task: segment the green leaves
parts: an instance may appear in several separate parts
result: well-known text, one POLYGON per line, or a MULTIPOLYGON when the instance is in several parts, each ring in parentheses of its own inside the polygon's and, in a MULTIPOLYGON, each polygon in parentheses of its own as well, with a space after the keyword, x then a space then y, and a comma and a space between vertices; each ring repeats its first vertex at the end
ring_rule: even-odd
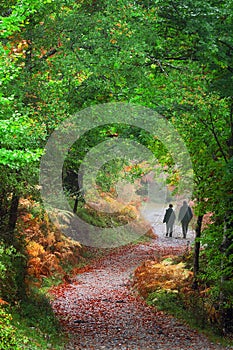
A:
POLYGON ((8 150, 4 148, 0 148, 0 165, 7 165, 9 168, 14 169, 19 169, 23 167, 26 167, 33 164, 33 163, 38 162, 40 158, 43 153, 43 150, 39 149, 33 151, 27 150, 21 151, 23 150, 8 150))

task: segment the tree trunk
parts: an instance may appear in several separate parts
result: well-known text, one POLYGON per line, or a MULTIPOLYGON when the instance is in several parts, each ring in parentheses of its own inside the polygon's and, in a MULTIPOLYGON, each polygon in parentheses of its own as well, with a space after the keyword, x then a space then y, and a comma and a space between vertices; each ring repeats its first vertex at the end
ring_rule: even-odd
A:
POLYGON ((5 237, 3 233, 4 233, 6 221, 7 213, 7 204, 5 198, 6 198, 6 194, 2 191, 0 198, 0 237, 3 238, 5 237))
POLYGON ((73 213, 76 213, 77 212, 78 204, 78 197, 76 196, 73 210, 73 213))
POLYGON ((194 250, 194 255, 193 266, 194 276, 193 287, 196 288, 197 288, 197 277, 199 270, 199 265, 200 247, 200 242, 202 223, 203 219, 203 215, 199 215, 197 219, 197 222, 195 230, 196 234, 194 250))
POLYGON ((11 205, 9 211, 8 230, 9 237, 8 239, 8 243, 13 244, 15 240, 14 233, 17 221, 19 201, 20 197, 14 193, 13 193, 11 201, 11 205))

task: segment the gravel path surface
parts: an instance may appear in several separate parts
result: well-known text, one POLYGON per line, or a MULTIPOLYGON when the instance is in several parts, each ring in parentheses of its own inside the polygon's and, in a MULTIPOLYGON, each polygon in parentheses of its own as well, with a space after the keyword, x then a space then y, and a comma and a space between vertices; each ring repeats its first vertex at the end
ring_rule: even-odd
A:
MULTIPOLYGON (((72 283, 61 286, 54 291, 56 297, 53 303, 53 307, 62 324, 71 337, 69 344, 64 348, 68 350, 91 349, 148 350, 156 349, 188 350, 192 349, 213 350, 227 349, 219 344, 214 344, 204 337, 172 317, 168 316, 149 307, 145 303, 130 287, 130 278, 135 268, 147 259, 152 259, 158 255, 165 255, 172 250, 176 254, 187 248, 187 240, 172 238, 165 238, 163 234, 164 228, 155 223, 155 231, 160 237, 147 245, 142 245, 121 248, 117 251, 98 261, 89 269, 75 277, 72 283)), ((193 234, 189 232, 189 241, 193 240, 193 234)))

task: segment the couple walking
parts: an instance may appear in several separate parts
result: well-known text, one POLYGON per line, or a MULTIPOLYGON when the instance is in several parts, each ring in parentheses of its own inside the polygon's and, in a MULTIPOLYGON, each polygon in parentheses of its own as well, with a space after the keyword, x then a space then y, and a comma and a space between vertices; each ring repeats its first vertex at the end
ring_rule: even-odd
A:
MULTIPOLYGON (((182 225, 182 228, 183 238, 186 238, 189 223, 191 220, 193 216, 192 210, 191 209, 186 201, 184 201, 182 206, 180 209, 178 217, 178 221, 180 221, 182 225)), ((166 237, 172 237, 174 223, 176 218, 175 212, 174 212, 172 204, 169 204, 169 208, 166 210, 165 215, 162 223, 166 223, 166 237)))

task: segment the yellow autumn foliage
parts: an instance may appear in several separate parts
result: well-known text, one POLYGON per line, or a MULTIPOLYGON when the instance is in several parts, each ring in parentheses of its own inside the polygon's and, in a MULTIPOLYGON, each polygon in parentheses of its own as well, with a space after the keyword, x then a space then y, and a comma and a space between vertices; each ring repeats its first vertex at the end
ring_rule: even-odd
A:
POLYGON ((32 283, 35 284, 42 281, 42 277, 52 276, 51 275, 57 272, 61 274, 65 274, 61 266, 61 263, 72 264, 78 263, 82 258, 81 254, 82 248, 79 242, 74 241, 66 237, 53 225, 51 223, 46 215, 42 217, 38 216, 33 216, 30 212, 32 206, 33 208, 33 201, 27 201, 25 200, 21 202, 20 221, 20 225, 18 225, 18 231, 24 236, 26 244, 26 251, 28 256, 27 265, 27 276, 26 280, 28 284, 32 283), (38 279, 35 283, 34 278, 38 279))
POLYGON ((182 289, 192 275, 192 274, 189 270, 185 269, 185 265, 181 262, 177 264, 172 264, 170 260, 165 260, 159 263, 154 261, 146 261, 139 267, 135 270, 134 279, 133 283, 135 288, 145 297, 150 293, 161 289, 178 291, 182 289))
POLYGON ((45 252, 45 251, 44 247, 40 244, 34 241, 29 241, 26 246, 26 250, 29 255, 29 256, 34 257, 42 256, 45 252))

